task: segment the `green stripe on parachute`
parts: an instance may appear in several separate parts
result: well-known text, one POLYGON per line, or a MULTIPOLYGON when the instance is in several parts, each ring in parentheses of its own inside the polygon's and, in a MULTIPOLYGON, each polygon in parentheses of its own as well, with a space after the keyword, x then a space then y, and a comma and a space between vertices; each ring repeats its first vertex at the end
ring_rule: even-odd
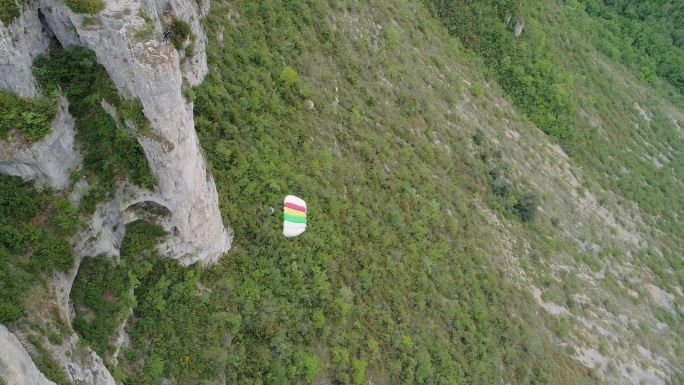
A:
POLYGON ((286 214, 284 214, 283 217, 285 221, 287 221, 295 223, 306 223, 306 219, 304 218, 294 216, 286 214))

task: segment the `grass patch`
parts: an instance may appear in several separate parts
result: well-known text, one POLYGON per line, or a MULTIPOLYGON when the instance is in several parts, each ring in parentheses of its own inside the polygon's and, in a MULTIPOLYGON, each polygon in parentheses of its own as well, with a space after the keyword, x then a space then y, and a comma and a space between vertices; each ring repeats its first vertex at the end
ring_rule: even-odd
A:
POLYGON ((94 14, 104 9, 105 4, 104 0, 64 0, 64 2, 72 11, 76 13, 89 14, 94 14))

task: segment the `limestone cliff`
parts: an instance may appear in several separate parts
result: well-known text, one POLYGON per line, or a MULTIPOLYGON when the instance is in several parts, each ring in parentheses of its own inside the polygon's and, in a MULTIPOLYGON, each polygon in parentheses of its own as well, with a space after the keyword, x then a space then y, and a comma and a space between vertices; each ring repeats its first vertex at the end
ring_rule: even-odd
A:
MULTIPOLYGON (((143 148, 150 167, 158 183, 154 191, 143 190, 123 181, 117 182, 117 190, 112 199, 99 205, 84 230, 72 240, 77 258, 95 254, 117 255, 127 224, 141 216, 144 208, 154 207, 157 221, 170 233, 166 242, 159 246, 160 253, 186 264, 214 262, 231 247, 232 232, 223 226, 215 184, 205 165, 194 128, 192 103, 186 101, 182 93, 183 85, 198 85, 207 73, 205 46, 206 37, 199 22, 208 10, 209 3, 190 0, 106 0, 104 9, 93 15, 75 14, 61 1, 35 0, 23 4, 21 14, 9 25, 0 24, 0 87, 26 97, 37 97, 40 93, 32 75, 33 60, 53 47, 83 46, 93 50, 123 98, 139 98, 152 132, 144 132, 127 122, 143 148), (175 20, 184 20, 190 27, 191 35, 182 48, 162 41, 163 30, 175 20)), ((68 175, 80 167, 80 158, 75 141, 74 119, 69 113, 67 99, 61 98, 50 132, 40 142, 28 144, 17 133, 11 133, 10 140, 0 143, 0 172, 47 184, 58 190, 66 190, 73 201, 78 201, 89 184, 85 179, 72 186, 68 175)), ((63 344, 49 347, 50 353, 73 382, 96 385, 110 385, 115 383, 99 357, 89 349, 80 347, 76 336, 72 331, 63 344)), ((0 376, 14 384, 52 384, 36 369, 20 343, 22 331, 16 330, 19 340, 0 324, 0 376)), ((62 318, 71 320, 69 293, 78 265, 72 272, 55 276, 49 282, 62 318)))
POLYGON ((0 376, 8 385, 20 385, 24 384, 29 385, 55 385, 50 381, 38 370, 27 352, 16 337, 5 327, 0 325, 0 361, 0 376))
POLYGON ((138 135, 152 170, 158 181, 157 202, 170 211, 172 217, 167 226, 174 236, 159 248, 162 253, 186 263, 214 261, 230 247, 232 236, 223 226, 218 207, 217 194, 213 180, 206 170, 194 128, 192 105, 184 99, 181 90, 184 76, 190 84, 200 82, 206 72, 205 38, 199 24, 200 11, 195 1, 108 1, 104 10, 93 16, 77 15, 57 1, 42 0, 41 7, 51 10, 44 13, 46 22, 55 36, 64 46, 79 45, 92 49, 106 69, 120 93, 127 98, 139 98, 155 135, 138 135), (170 21, 165 19, 177 18, 189 22, 195 38, 193 57, 182 61, 181 57, 173 45, 160 42, 163 26, 170 21), (84 17, 97 18, 95 22, 91 21, 84 26, 84 17))
POLYGON ((62 98, 58 106, 57 116, 52 123, 50 131, 47 136, 37 143, 28 144, 16 135, 12 136, 8 142, 0 141, 0 173, 17 176, 30 180, 47 183, 57 190, 61 190, 69 186, 69 173, 79 167, 80 157, 74 146, 75 133, 74 128, 74 119, 69 113, 66 99, 62 98))
MULTIPOLYGON (((216 188, 203 160, 194 128, 192 105, 184 99, 181 89, 185 80, 190 86, 200 83, 206 73, 205 35, 200 25, 200 18, 209 10, 207 1, 201 7, 194 1, 183 0, 165 1, 107 1, 104 10, 94 15, 81 15, 73 12, 61 2, 49 0, 31 2, 10 26, 0 26, 0 87, 9 89, 23 96, 35 96, 38 92, 31 74, 32 59, 47 51, 52 38, 64 47, 79 45, 93 50, 124 98, 139 98, 153 132, 147 135, 137 134, 159 186, 155 192, 143 194, 152 201, 164 207, 171 214, 163 224, 172 235, 160 248, 161 253, 187 264, 197 262, 211 263, 231 247, 232 235, 223 225, 218 207, 216 188), (161 42, 164 27, 177 19, 188 23, 192 32, 192 46, 178 52, 172 44, 161 42)), ((73 151, 73 122, 63 102, 58 120, 50 134, 40 143, 19 148, 15 143, 0 144, 0 172, 44 181, 59 189, 66 187, 69 173, 78 164, 78 157, 73 151)), ((108 246, 95 249, 114 256, 117 252, 119 238, 108 239, 106 235, 126 222, 110 219, 108 229, 93 228, 91 232, 99 244, 109 242, 108 246)), ((120 212, 108 212, 108 216, 120 217, 127 204, 120 202, 115 205, 120 212)), ((135 198, 125 203, 140 203, 135 198)))

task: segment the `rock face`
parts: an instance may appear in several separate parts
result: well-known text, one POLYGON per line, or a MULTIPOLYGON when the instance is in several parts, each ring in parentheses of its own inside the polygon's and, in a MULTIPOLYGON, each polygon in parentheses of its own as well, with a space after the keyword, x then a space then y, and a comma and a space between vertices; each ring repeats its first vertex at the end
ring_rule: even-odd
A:
POLYGON ((32 63, 34 58, 45 52, 49 44, 49 31, 45 31, 39 19, 38 4, 31 4, 21 15, 9 25, 5 26, 0 21, 0 88, 14 91, 24 97, 35 97, 38 93, 32 74, 32 63))
POLYGON ((69 173, 80 165, 80 157, 74 147, 74 120, 68 111, 68 103, 65 98, 61 98, 58 107, 57 116, 52 123, 50 133, 42 140, 33 144, 27 144, 20 138, 13 136, 8 142, 0 141, 0 173, 22 177, 26 180, 34 180, 48 184, 59 191, 69 186, 69 173))
MULTIPOLYGON (((139 98, 152 129, 152 135, 137 134, 158 185, 156 191, 145 195, 172 214, 162 223, 172 236, 158 249, 161 253, 187 264, 198 262, 209 263, 216 261, 231 245, 232 233, 224 227, 218 207, 218 197, 213 179, 207 172, 194 128, 192 105, 185 100, 181 91, 184 80, 189 85, 199 84, 207 73, 205 45, 206 35, 201 28, 200 19, 208 10, 209 1, 179 0, 109 0, 102 11, 95 15, 75 14, 59 0, 34 0, 10 26, 0 26, 0 87, 10 89, 24 96, 35 96, 37 92, 31 73, 32 60, 47 49, 53 37, 64 47, 80 45, 94 50, 99 62, 103 64, 119 92, 125 98, 139 98), (188 22, 194 39, 193 48, 177 50, 171 45, 160 42, 164 26, 177 19, 188 22), (90 22, 83 24, 86 16, 90 22)), ((73 121, 63 103, 53 130, 44 141, 27 148, 11 143, 0 143, 0 172, 46 181, 58 189, 67 187, 69 173, 79 162, 73 151, 73 121)), ((124 232, 126 222, 121 222, 121 212, 126 208, 123 202, 113 204, 119 212, 106 208, 108 220, 101 223, 106 228, 93 228, 94 236, 124 232)), ((118 255, 118 238, 105 238, 101 241, 110 245, 96 248, 110 255, 118 255)))
MULTIPOLYGON (((89 227, 71 240, 76 256, 103 254, 117 256, 127 223, 150 215, 169 232, 168 240, 158 248, 160 252, 185 264, 214 262, 231 247, 232 232, 224 227, 218 207, 218 196, 212 177, 208 174, 194 127, 193 107, 182 95, 183 84, 198 85, 207 73, 205 45, 206 37, 199 20, 208 12, 209 0, 107 0, 104 10, 95 15, 76 15, 60 0, 34 0, 23 3, 21 15, 8 26, 0 25, 0 88, 10 90, 24 97, 35 97, 39 93, 32 75, 32 60, 52 46, 83 46, 93 50, 123 98, 139 98, 152 130, 143 134, 130 124, 143 148, 150 167, 158 182, 154 191, 143 190, 124 182, 119 183, 113 199, 99 205, 89 222, 89 227), (187 22, 194 38, 178 52, 173 45, 161 43, 162 30, 176 18, 187 22)), ((70 198, 76 203, 88 188, 84 179, 70 187, 69 176, 72 170, 79 167, 80 157, 74 148, 74 120, 69 113, 66 100, 60 100, 58 113, 50 132, 42 141, 29 145, 16 138, 0 144, 0 172, 47 183, 58 189, 70 188, 70 198)), ((114 380, 99 357, 90 349, 79 346, 78 337, 72 333, 61 344, 47 347, 72 382, 92 385, 115 385, 114 380)), ((40 374, 17 338, 3 327, 0 331, 0 376, 9 384, 53 384, 40 374)), ((63 318, 72 321, 69 294, 77 269, 50 279, 50 285, 63 318)))
POLYGON ((72 334, 65 337, 62 344, 54 345, 47 343, 45 345, 54 359, 62 364, 65 374, 68 380, 75 384, 102 385, 116 385, 116 382, 105 366, 101 358, 88 347, 79 347, 79 339, 76 334, 72 334))
POLYGON ((145 152, 152 171, 158 180, 158 197, 155 201, 170 211, 172 217, 165 226, 174 235, 159 248, 163 254, 178 259, 185 265, 199 261, 207 263, 217 260, 231 246, 232 234, 224 228, 218 207, 218 197, 213 179, 207 172, 194 128, 192 105, 184 99, 181 90, 184 77, 189 84, 198 84, 206 73, 205 35, 200 26, 201 11, 194 0, 155 1, 107 1, 105 9, 96 16, 97 22, 83 28, 84 16, 73 13, 59 2, 43 0, 41 6, 52 11, 44 13, 46 21, 58 40, 65 46, 77 44, 92 49, 106 69, 120 93, 125 97, 139 98, 146 116, 150 122, 154 135, 139 135, 139 140, 145 152), (183 59, 172 45, 160 42, 164 24, 175 18, 188 22, 195 37, 193 57, 183 59), (147 22, 143 16, 150 15, 147 22))
POLYGON ((37 368, 31 359, 29 355, 18 339, 4 326, 0 324, 0 378, 8 385, 56 385, 47 379, 37 368))

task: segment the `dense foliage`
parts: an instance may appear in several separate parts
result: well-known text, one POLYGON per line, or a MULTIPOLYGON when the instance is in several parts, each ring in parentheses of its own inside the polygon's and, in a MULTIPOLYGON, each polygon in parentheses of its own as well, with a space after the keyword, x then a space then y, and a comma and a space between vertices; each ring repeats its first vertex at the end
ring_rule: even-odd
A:
MULTIPOLYGON (((538 332, 526 297, 507 284, 500 271, 491 265, 476 208, 463 197, 468 189, 490 195, 486 179, 463 151, 453 154, 435 149, 424 135, 415 136, 408 123, 425 112, 419 99, 406 95, 390 99, 390 109, 374 101, 388 97, 364 86, 374 71, 360 71, 368 54, 336 34, 327 21, 327 6, 317 1, 230 2, 240 15, 240 26, 228 27, 229 5, 215 1, 206 24, 212 35, 224 27, 223 44, 211 43, 208 49, 211 72, 195 93, 195 119, 199 135, 218 188, 223 210, 236 234, 234 248, 216 267, 183 269, 174 261, 157 260, 135 291, 137 304, 128 329, 133 346, 123 351, 117 375, 126 384, 156 384, 164 377, 186 384, 209 383, 271 384, 312 383, 322 375, 339 384, 362 384, 368 379, 409 384, 495 383, 503 378, 514 383, 549 383, 563 367, 565 379, 581 380, 583 372, 561 358, 538 332), (339 71, 338 83, 352 95, 343 109, 319 105, 315 114, 305 113, 305 98, 325 98, 305 84, 298 72, 308 68, 304 58, 323 47, 331 54, 328 71, 339 71), (310 228, 302 237, 287 242, 281 235, 279 216, 267 213, 288 192, 308 199, 310 228), (556 358, 557 368, 549 365, 549 356, 556 358)), ((514 214, 519 201, 521 217, 534 209, 510 187, 510 210, 514 214)), ((449 131, 444 138, 452 148, 461 150, 468 139, 449 131)), ((391 55, 387 50, 371 65, 379 65, 391 55)))
POLYGON ((51 123, 55 115, 57 97, 42 97, 34 99, 28 98, 23 98, 11 92, 0 90, 0 140, 5 140, 11 130, 15 129, 19 131, 26 140, 30 142, 35 142, 41 139, 49 132, 51 123))
POLYGON ((76 311, 76 316, 73 323, 74 328, 89 344, 97 353, 106 358, 113 354, 115 333, 136 305, 133 290, 139 285, 139 280, 145 277, 152 267, 152 263, 146 260, 159 240, 164 236, 165 232, 159 225, 142 220, 137 220, 127 225, 126 233, 121 246, 121 256, 115 263, 103 256, 84 258, 80 265, 78 274, 70 295, 76 311))
POLYGON ((29 287, 38 282, 43 274, 48 275, 56 271, 66 271, 74 264, 68 237, 81 225, 76 211, 67 199, 53 197, 49 191, 37 191, 18 177, 0 176, 0 323, 5 324, 15 321, 24 314, 24 301, 29 287))
POLYGON ((540 128, 557 140, 566 140, 577 134, 572 128, 572 118, 576 107, 570 97, 572 78, 555 64, 552 56, 545 46, 528 40, 516 38, 513 33, 515 22, 520 19, 519 3, 509 0, 466 1, 462 0, 434 0, 429 2, 433 5, 437 14, 451 33, 457 36, 464 45, 479 54, 499 84, 513 100, 516 105, 540 128))
MULTIPOLYGON (((83 150, 83 162, 84 168, 91 178, 91 182, 96 184, 106 191, 112 190, 116 181, 128 178, 132 182, 142 187, 152 188, 155 183, 143 151, 136 139, 127 129, 122 120, 127 119, 137 124, 141 131, 146 123, 139 102, 129 101, 122 101, 103 67, 97 63, 95 55, 92 51, 82 48, 73 48, 69 50, 58 50, 50 55, 37 58, 34 64, 34 73, 39 83, 50 93, 59 88, 65 94, 70 104, 69 110, 76 120, 77 138, 83 150), (104 101, 118 108, 119 122, 115 121, 101 104, 104 101)), ((93 190, 94 194, 103 194, 93 190)))
POLYGON ((176 19, 170 24, 171 35, 170 39, 175 48, 178 50, 182 49, 185 42, 191 35, 191 30, 190 25, 186 22, 180 19, 176 19))
POLYGON ((602 19, 609 37, 613 37, 608 44, 599 45, 607 54, 619 58, 627 65, 636 69, 644 79, 657 75, 669 80, 680 92, 684 94, 684 3, 676 0, 659 0, 637 1, 620 0, 616 1, 594 0, 582 0, 588 13, 602 19))

